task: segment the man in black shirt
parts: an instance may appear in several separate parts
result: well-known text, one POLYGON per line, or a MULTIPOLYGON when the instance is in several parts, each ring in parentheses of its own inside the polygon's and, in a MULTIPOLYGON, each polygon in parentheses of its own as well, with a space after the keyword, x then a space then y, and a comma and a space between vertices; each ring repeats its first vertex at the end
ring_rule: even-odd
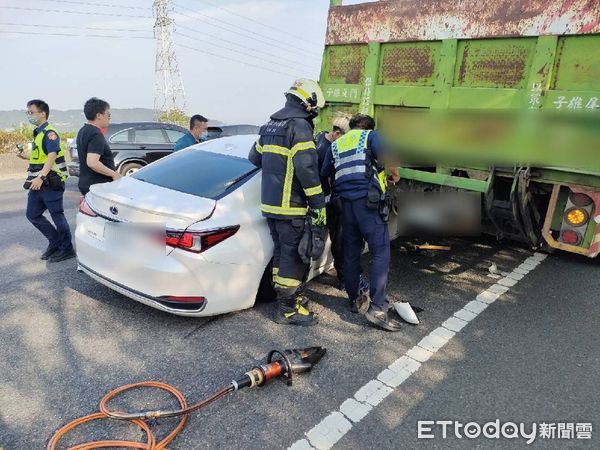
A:
POLYGON ((110 106, 106 101, 93 97, 86 102, 84 106, 84 114, 88 122, 79 131, 76 139, 80 168, 79 183, 78 185, 81 193, 85 196, 89 191, 92 184, 108 182, 122 178, 116 169, 112 152, 101 130, 108 127, 110 122, 110 106))

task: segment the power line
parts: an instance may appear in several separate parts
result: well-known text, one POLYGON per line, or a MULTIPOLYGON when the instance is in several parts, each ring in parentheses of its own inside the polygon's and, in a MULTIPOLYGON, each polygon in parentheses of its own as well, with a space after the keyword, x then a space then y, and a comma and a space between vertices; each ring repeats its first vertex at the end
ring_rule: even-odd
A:
MULTIPOLYGON (((51 36, 72 37, 110 38, 117 39, 135 39, 154 40, 154 37, 139 36, 111 35, 89 34, 77 34, 71 33, 49 32, 21 31, 5 30, 0 30, 0 34, 10 34, 33 35, 51 36)), ((177 46, 197 52, 223 59, 270 72, 276 73, 294 78, 298 76, 297 74, 292 74, 272 69, 265 66, 261 66, 237 59, 214 53, 204 49, 199 49, 182 44, 176 44, 177 46)))
MULTIPOLYGON (((232 23, 200 12, 180 5, 175 3, 175 6, 186 11, 189 11, 200 16, 205 17, 216 22, 219 22, 229 26, 246 32, 255 36, 260 36, 258 37, 269 39, 269 41, 261 41, 276 47, 273 44, 273 37, 269 36, 244 28, 232 23)), ((287 51, 288 51, 292 48, 299 52, 304 53, 310 57, 316 58, 315 54, 307 51, 300 47, 294 46, 296 45, 286 44, 286 47, 280 47, 287 51)), ((197 19, 197 17, 192 17, 190 18, 197 19)), ((177 13, 180 14, 185 16, 185 14, 177 13)))
POLYGON ((108 35, 86 34, 72 34, 53 32, 46 32, 24 31, 0 30, 0 33, 7 34, 37 35, 50 36, 57 36, 80 37, 107 38, 126 39, 137 39, 154 40, 154 37, 136 36, 128 36, 108 35))
POLYGON ((89 26, 81 27, 78 26, 64 25, 33 24, 18 23, 8 22, 0 22, 0 25, 11 26, 38 27, 36 28, 58 28, 90 30, 112 32, 110 31, 127 32, 138 32, 149 33, 149 30, 120 29, 121 28, 105 28, 89 26))
MULTIPOLYGON (((203 42, 209 45, 224 49, 228 51, 240 54, 244 56, 249 56, 245 51, 238 50, 212 42, 194 37, 180 32, 175 32, 176 35, 192 40, 197 41, 203 42)), ((256 60, 282 67, 285 67, 294 70, 299 71, 300 67, 296 66, 296 67, 285 64, 283 64, 279 61, 275 61, 264 58, 255 58, 256 60)))
MULTIPOLYGON (((273 57, 279 60, 285 61, 296 65, 299 67, 303 66, 306 63, 296 60, 289 59, 273 53, 267 52, 250 47, 236 42, 221 38, 218 38, 219 42, 223 42, 239 47, 248 51, 273 57)), ((181 29, 187 30, 194 33, 208 36, 215 39, 214 35, 194 29, 195 28, 188 27, 181 25, 177 25, 176 28, 181 29)), ((277 64, 281 64, 278 61, 277 64)))
MULTIPOLYGON (((244 38, 245 39, 251 39, 258 42, 269 45, 271 47, 286 51, 286 52, 295 54, 297 56, 304 59, 310 58, 311 59, 318 60, 319 58, 312 56, 302 55, 297 52, 295 52, 284 46, 275 44, 271 41, 268 41, 249 36, 234 29, 226 28, 222 26, 209 23, 204 23, 206 25, 235 34, 244 38)), ((198 18, 179 12, 175 12, 175 14, 189 18, 187 19, 197 20, 198 18)), ((211 18, 209 15, 205 17, 211 18)))
POLYGON ((105 7, 120 8, 125 9, 138 10, 149 11, 149 7, 145 7, 122 5, 99 3, 94 2, 94 3, 85 2, 72 0, 41 0, 44 1, 48 1, 54 3, 59 3, 81 5, 95 7, 100 6, 105 7))
POLYGON ((262 66, 257 65, 243 61, 233 58, 210 52, 203 49, 200 49, 184 45, 185 44, 177 44, 177 46, 191 50, 198 53, 210 55, 215 57, 245 65, 251 67, 266 71, 270 73, 275 73, 287 76, 285 77, 297 78, 297 73, 296 75, 272 69, 268 67, 262 66))
POLYGON ((222 10, 231 14, 250 21, 255 23, 263 27, 271 29, 278 32, 283 33, 289 37, 293 37, 302 41, 310 43, 320 47, 323 45, 313 41, 307 40, 305 36, 301 36, 293 34, 288 31, 259 21, 248 16, 243 15, 232 10, 218 5, 209 1, 205 0, 199 0, 201 2, 218 9, 222 10))
POLYGON ((152 19, 152 16, 145 16, 124 14, 110 13, 85 12, 64 10, 35 8, 27 7, 4 6, 0 6, 0 9, 10 9, 28 11, 34 11, 47 12, 69 14, 83 15, 96 16, 109 16, 122 17, 135 18, 152 19))

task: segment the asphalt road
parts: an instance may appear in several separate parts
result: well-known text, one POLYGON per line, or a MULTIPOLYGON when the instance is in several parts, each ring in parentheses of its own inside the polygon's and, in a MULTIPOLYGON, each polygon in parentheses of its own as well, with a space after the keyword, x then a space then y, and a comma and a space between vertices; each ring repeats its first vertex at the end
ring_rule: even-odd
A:
MULTIPOLYGON (((405 252, 395 241, 388 294, 424 308, 421 325, 392 334, 370 328, 360 316, 350 314, 345 296, 333 286, 333 279, 327 274, 310 283, 309 292, 322 323, 310 329, 280 326, 268 319, 272 305, 264 302, 250 310, 209 319, 187 319, 168 315, 130 300, 75 271, 75 260, 49 265, 38 259, 45 246, 44 238, 24 219, 25 195, 18 180, 0 181, 0 445, 4 450, 44 448, 54 431, 70 420, 97 411, 99 399, 108 391, 121 385, 146 380, 161 380, 180 388, 191 403, 216 390, 261 361, 271 349, 323 345, 329 352, 312 373, 298 377, 292 388, 277 380, 262 388, 237 392, 190 416, 186 426, 169 449, 229 448, 286 448, 290 446, 322 445, 318 430, 338 431, 326 419, 385 369, 482 292, 499 281, 488 277, 488 267, 495 262, 500 271, 510 272, 533 253, 517 245, 485 239, 447 241, 453 248, 448 252, 405 252)), ((341 420, 351 426, 335 438, 337 448, 525 448, 525 438, 459 438, 450 432, 445 440, 440 427, 432 428, 433 439, 418 439, 418 421, 492 422, 540 423, 592 423, 592 439, 553 439, 537 437, 531 448, 599 448, 600 386, 600 292, 599 263, 573 255, 549 256, 470 322, 396 389, 385 387, 387 396, 360 420, 341 420)), ((91 424, 68 436, 65 445, 101 438, 143 440, 142 432, 121 422, 91 424)), ((114 403, 123 409, 167 408, 175 404, 163 394, 154 390, 134 393, 114 403)), ((70 180, 65 202, 68 219, 74 228, 78 191, 70 180)), ((160 439, 174 422, 165 419, 155 425, 160 439)))

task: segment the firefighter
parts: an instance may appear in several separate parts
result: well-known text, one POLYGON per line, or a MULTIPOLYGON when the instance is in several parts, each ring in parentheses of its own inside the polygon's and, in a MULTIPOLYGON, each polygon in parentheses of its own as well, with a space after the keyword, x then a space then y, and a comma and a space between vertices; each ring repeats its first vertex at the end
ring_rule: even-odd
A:
POLYGON ((258 139, 250 151, 249 160, 262 170, 261 211, 266 218, 274 245, 274 252, 272 273, 274 286, 277 296, 277 305, 273 320, 279 323, 308 326, 318 323, 318 316, 308 309, 308 300, 301 292, 310 266, 302 261, 298 249, 308 216, 314 225, 322 226, 326 224, 325 200, 318 172, 318 159, 313 138, 313 120, 318 114, 318 109, 324 106, 324 96, 318 84, 314 80, 300 79, 285 93, 286 101, 284 108, 274 113, 268 122, 260 128, 258 139))
MULTIPOLYGON (((388 316, 389 302, 385 293, 390 261, 390 241, 385 206, 386 178, 381 162, 384 157, 380 135, 374 130, 375 122, 369 115, 357 114, 350 121, 350 131, 334 142, 326 155, 321 173, 324 177, 334 170, 335 189, 342 199, 343 236, 344 254, 344 277, 345 285, 353 310, 361 309, 359 303, 361 299, 359 288, 361 270, 360 259, 363 248, 363 239, 367 242, 371 256, 370 269, 370 294, 371 302, 365 314, 366 319, 377 327, 390 331, 399 331, 401 326, 399 322, 388 316)), ((396 167, 390 167, 391 183, 396 183, 399 179, 396 167)))
POLYGON ((48 246, 40 258, 52 262, 59 262, 76 256, 72 243, 72 238, 70 228, 64 214, 63 199, 65 184, 68 174, 63 150, 60 145, 60 138, 55 128, 48 124, 49 110, 48 103, 38 99, 27 102, 27 113, 31 124, 36 125, 33 134, 34 138, 29 159, 28 177, 23 187, 28 190, 26 217, 49 241, 48 246), (54 226, 43 215, 46 210, 50 213, 54 226))

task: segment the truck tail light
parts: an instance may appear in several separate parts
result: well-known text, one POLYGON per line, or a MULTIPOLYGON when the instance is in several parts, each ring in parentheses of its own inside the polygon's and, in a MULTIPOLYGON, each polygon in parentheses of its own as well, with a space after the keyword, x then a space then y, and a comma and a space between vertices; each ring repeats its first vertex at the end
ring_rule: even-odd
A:
POLYGON ((582 242, 582 238, 581 234, 576 231, 568 229, 563 231, 560 236, 560 240, 565 243, 567 244, 574 245, 578 245, 582 242))
POLYGON ((166 245, 195 253, 201 253, 211 248, 232 236, 240 229, 239 225, 227 227, 212 230, 202 231, 187 231, 183 232, 171 230, 167 230, 166 235, 166 245))
POLYGON ((564 218, 567 223, 572 226, 577 227, 581 226, 585 224, 589 221, 589 214, 586 210, 579 207, 573 207, 564 212, 564 218))
POLYGON ((593 203, 593 199, 589 196, 583 193, 571 193, 570 198, 571 202, 576 206, 581 208, 589 206, 593 203))

